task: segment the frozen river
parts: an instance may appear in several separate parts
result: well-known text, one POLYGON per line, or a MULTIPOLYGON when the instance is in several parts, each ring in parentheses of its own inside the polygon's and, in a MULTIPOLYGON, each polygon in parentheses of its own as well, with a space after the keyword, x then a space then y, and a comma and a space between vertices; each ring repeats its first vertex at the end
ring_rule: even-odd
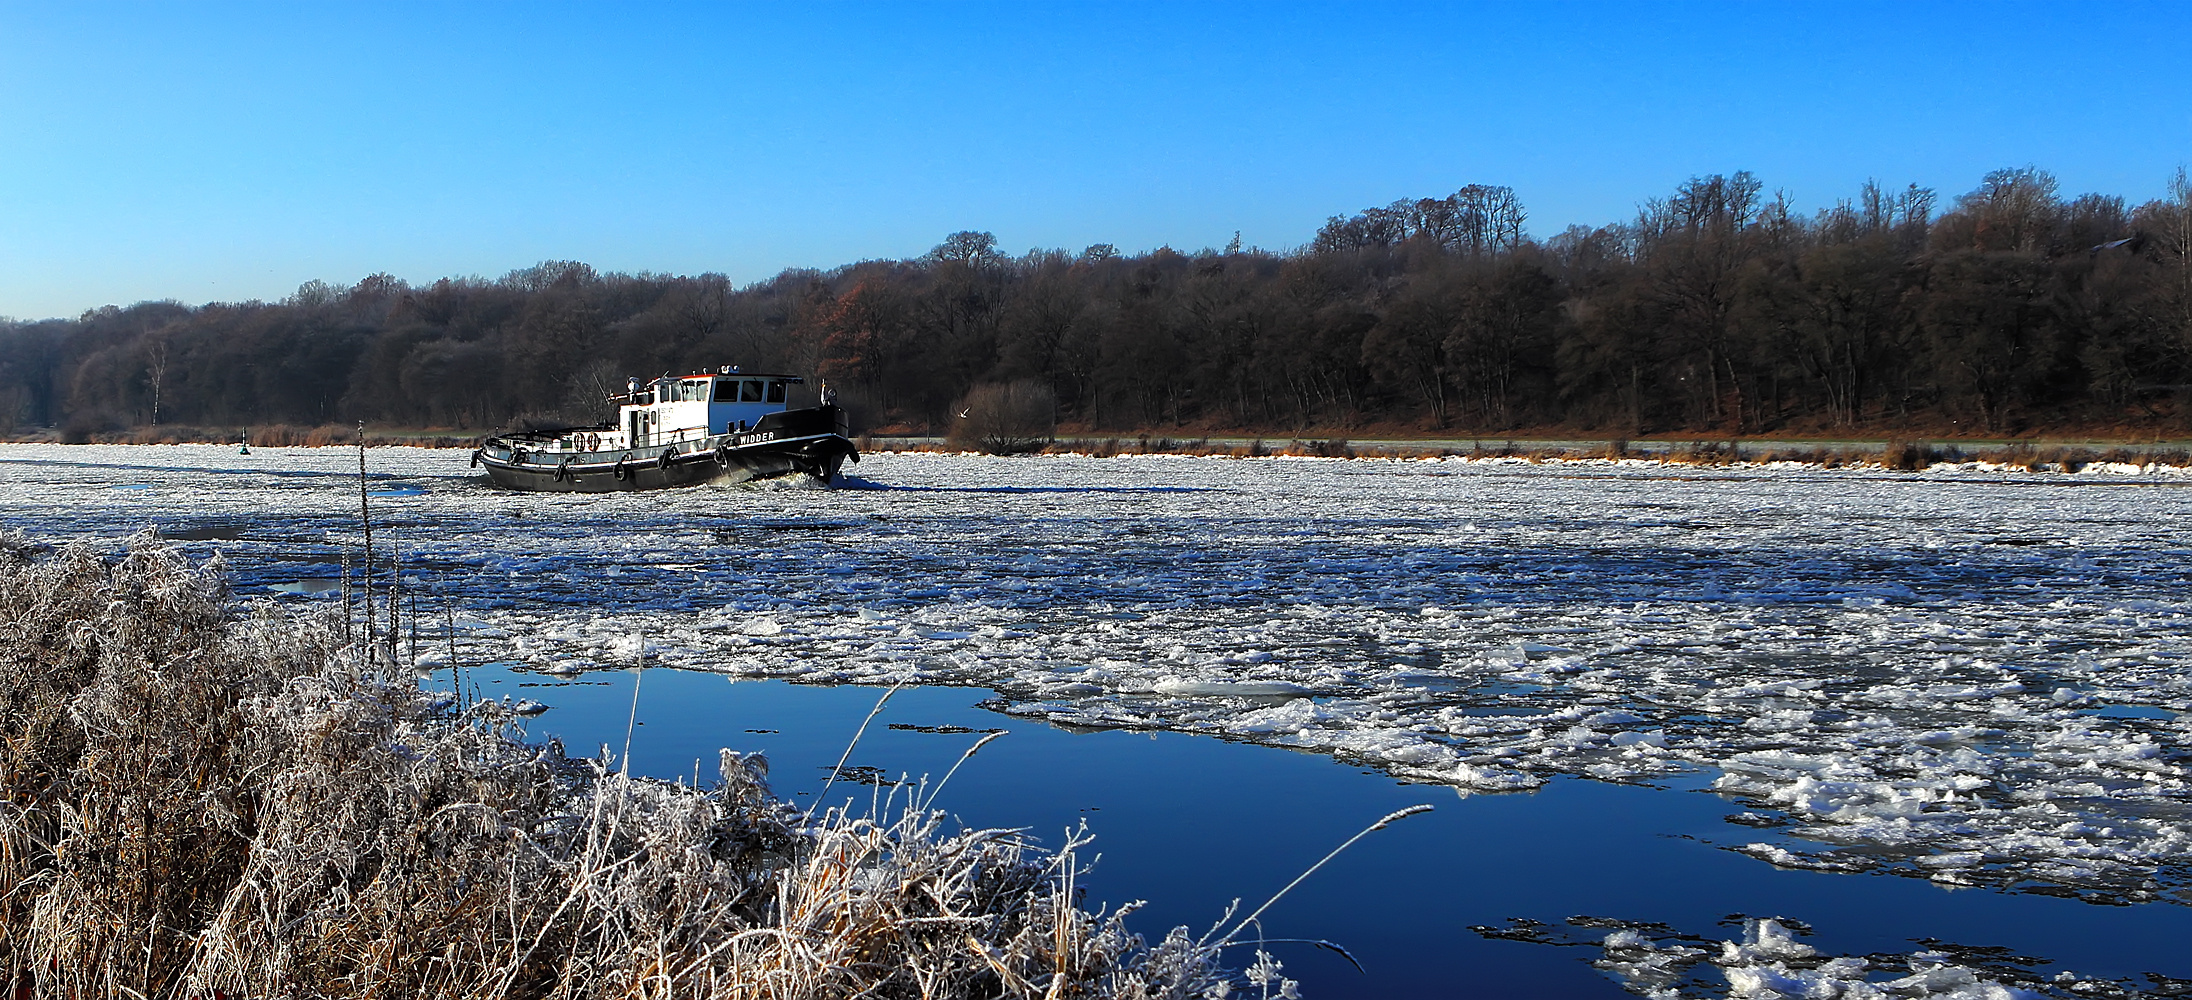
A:
MULTIPOLYGON (((2043 907, 2064 941, 2116 938, 2115 945, 2016 943, 2081 974, 2192 976, 2192 962, 2139 944, 2138 927, 2186 929, 2192 885, 2184 715, 2192 706, 2192 476, 2116 469, 2074 476, 1947 469, 1919 475, 1797 469, 1696 470, 1649 465, 873 455, 843 490, 779 483, 612 497, 510 495, 482 485, 457 452, 375 448, 369 457, 377 550, 398 549, 406 574, 454 601, 462 659, 558 676, 636 663, 823 685, 915 682, 992 691, 985 708, 1076 729, 1176 731, 1322 754, 1358 783, 1394 788, 1365 769, 1421 783, 1398 793, 1454 810, 1514 811, 1508 803, 1581 801, 1643 817, 1671 802, 1695 803, 1711 820, 1654 831, 1758 874, 1902 875, 1898 887, 1971 887, 1964 909, 2043 907), (1540 794, 1456 799, 1421 785, 1540 794)), ((121 536, 146 525, 228 555, 240 593, 308 601, 358 548, 356 452, 339 449, 0 445, 0 522, 44 537, 121 536)), ((1531 918, 1501 939, 1616 941, 1600 958, 1609 977, 1646 991, 1698 933, 1741 939, 1741 926, 1619 929, 1511 908, 1471 922, 1531 918)), ((1754 928, 1753 964, 1820 965, 1754 928)))

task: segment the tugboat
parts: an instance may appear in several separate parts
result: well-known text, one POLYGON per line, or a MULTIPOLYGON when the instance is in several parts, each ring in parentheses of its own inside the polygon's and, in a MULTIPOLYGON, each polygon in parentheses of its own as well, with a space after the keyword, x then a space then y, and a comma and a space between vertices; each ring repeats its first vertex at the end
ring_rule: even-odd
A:
POLYGON ((734 365, 711 372, 661 377, 643 386, 636 377, 627 383, 627 392, 607 397, 619 407, 616 420, 598 425, 511 432, 488 438, 472 457, 473 467, 484 466, 495 485, 518 490, 599 493, 687 486, 716 481, 738 482, 801 473, 826 483, 836 478, 845 459, 860 460, 849 434, 849 418, 824 382, 819 406, 788 409, 788 387, 804 382, 800 376, 743 372, 734 365))

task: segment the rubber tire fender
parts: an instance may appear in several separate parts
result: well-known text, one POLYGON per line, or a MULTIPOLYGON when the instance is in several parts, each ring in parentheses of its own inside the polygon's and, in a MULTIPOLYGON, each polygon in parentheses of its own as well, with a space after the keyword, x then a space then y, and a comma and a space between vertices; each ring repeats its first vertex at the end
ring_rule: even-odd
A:
POLYGON ((618 459, 613 468, 612 472, 614 479, 620 482, 629 481, 634 473, 627 467, 632 454, 627 452, 618 459))
POLYGON ((554 481, 560 482, 565 481, 570 478, 569 468, 575 457, 565 457, 557 467, 553 476, 554 481))
POLYGON ((726 444, 719 444, 714 450, 714 459, 719 468, 728 468, 732 463, 730 447, 726 444))
POLYGON ((656 463, 659 470, 668 470, 672 463, 676 454, 675 449, 665 449, 658 458, 656 463))
POLYGON ((526 450, 521 447, 516 447, 511 450, 509 462, 514 466, 520 466, 524 465, 527 454, 526 450))
POLYGON ((470 463, 472 468, 476 468, 480 465, 484 453, 484 449, 476 449, 472 454, 470 463))

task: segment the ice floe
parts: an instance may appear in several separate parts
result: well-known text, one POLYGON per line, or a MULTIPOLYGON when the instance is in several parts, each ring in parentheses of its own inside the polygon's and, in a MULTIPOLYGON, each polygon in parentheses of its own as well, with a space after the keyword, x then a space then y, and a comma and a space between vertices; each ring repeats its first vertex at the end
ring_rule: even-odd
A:
MULTIPOLYGON (((446 594, 462 656, 564 673, 648 663, 817 683, 917 681, 991 688, 1002 711, 1069 725, 1180 730, 1312 751, 1471 791, 1527 790, 1558 774, 1641 783, 1698 771, 1751 817, 1725 846, 1777 865, 1835 871, 1891 870, 1948 885, 1993 885, 2113 901, 2192 900, 2192 794, 2185 768, 2192 679, 2192 537, 2184 476, 2169 470, 2088 467, 2076 475, 1942 466, 1924 473, 1611 463, 873 455, 860 467, 861 489, 822 490, 783 484, 595 497, 505 494, 470 478, 461 452, 385 448, 371 453, 376 550, 399 559, 437 621, 446 594)), ((295 581, 334 579, 359 550, 354 451, 259 448, 246 457, 215 446, 0 446, 0 518, 43 535, 119 535, 153 525, 230 555, 242 594, 315 601, 295 581)))
POLYGON ((2056 967, 2046 959, 2018 955, 1997 947, 1969 947, 1930 941, 1910 953, 1828 954, 1802 939, 1811 932, 1801 924, 1784 918, 1732 916, 1724 923, 1741 926, 1740 937, 1721 938, 1715 933, 1689 933, 1661 924, 1579 916, 1555 923, 1516 918, 1504 926, 1479 926, 1474 929, 1487 937, 1552 945, 1597 946, 1600 956, 1593 964, 1632 993, 1661 1000, 1719 998, 1747 1000, 2022 1000, 2182 995, 2184 982, 2157 975, 2104 978, 2056 967))

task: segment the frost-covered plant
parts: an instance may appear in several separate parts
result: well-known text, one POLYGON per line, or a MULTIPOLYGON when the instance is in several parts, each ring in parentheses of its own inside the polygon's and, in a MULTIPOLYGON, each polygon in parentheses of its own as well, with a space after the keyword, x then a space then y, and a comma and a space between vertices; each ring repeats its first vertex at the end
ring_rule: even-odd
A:
POLYGON ((1076 847, 1040 854, 1009 830, 944 831, 939 813, 909 805, 888 816, 831 811, 810 820, 769 793, 762 759, 723 752, 719 779, 705 790, 644 780, 518 738, 508 708, 490 701, 456 709, 421 692, 412 677, 344 642, 339 621, 297 617, 264 602, 233 618, 216 562, 197 567, 148 535, 113 562, 81 543, 45 555, 18 534, 0 537, 0 964, 16 996, 962 997, 971 996, 1189 998, 1224 986, 1218 946, 1176 930, 1153 946, 1125 928, 1126 907, 1107 914, 1078 906, 1076 847))

